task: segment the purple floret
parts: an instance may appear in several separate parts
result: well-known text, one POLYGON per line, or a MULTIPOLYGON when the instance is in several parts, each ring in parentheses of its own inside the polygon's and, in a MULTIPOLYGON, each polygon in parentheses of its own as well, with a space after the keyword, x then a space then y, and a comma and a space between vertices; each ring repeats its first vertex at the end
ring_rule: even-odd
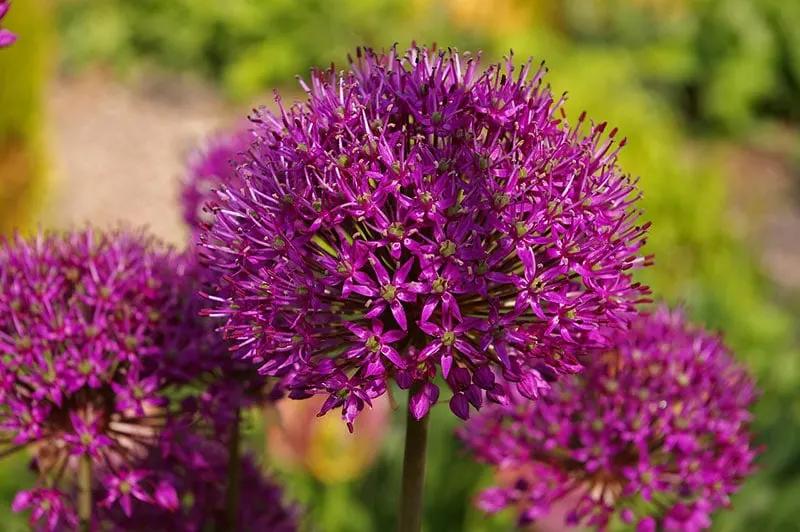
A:
MULTIPOLYGON (((226 447, 218 442, 193 434, 186 434, 177 451, 166 456, 155 450, 139 464, 142 470, 162 470, 172 472, 172 482, 179 497, 171 489, 162 493, 164 504, 157 505, 149 504, 136 497, 129 488, 130 509, 125 512, 125 505, 121 505, 104 520, 103 524, 111 531, 139 531, 202 532, 208 530, 221 530, 226 516, 226 493, 228 481, 228 460, 226 447), (128 519, 128 515, 135 515, 135 520, 128 519)), ((244 456, 240 465, 239 508, 237 532, 294 532, 298 530, 300 514, 298 507, 285 501, 282 489, 271 479, 263 476, 252 458, 244 456)), ((113 499, 120 496, 116 483, 99 492, 97 498, 113 499)))
POLYGON ((214 220, 207 204, 216 202, 218 191, 224 186, 238 191, 244 185, 235 168, 246 160, 246 153, 253 139, 252 133, 243 129, 227 133, 218 133, 207 140, 205 146, 194 150, 189 157, 186 175, 181 183, 180 194, 183 218, 189 229, 193 247, 199 240, 199 236, 214 220))

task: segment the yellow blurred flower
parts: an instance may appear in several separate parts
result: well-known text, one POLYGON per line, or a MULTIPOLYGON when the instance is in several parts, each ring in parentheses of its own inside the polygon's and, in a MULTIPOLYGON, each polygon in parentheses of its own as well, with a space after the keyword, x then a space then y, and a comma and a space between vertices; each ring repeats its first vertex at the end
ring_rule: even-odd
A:
POLYGON ((452 17, 453 23, 458 27, 472 29, 484 29, 491 33, 504 33, 513 32, 522 28, 528 24, 529 15, 528 10, 515 0, 496 0, 492 1, 480 0, 447 0, 447 7, 452 17))
POLYGON ((315 416, 326 399, 322 395, 301 401, 287 400, 280 401, 275 407, 280 421, 269 426, 266 431, 267 447, 273 462, 284 468, 303 468, 321 482, 328 484, 345 482, 362 476, 377 457, 381 439, 387 430, 390 422, 390 404, 385 395, 373 401, 373 409, 367 409, 359 415, 353 434, 349 432, 344 422, 334 412, 319 418, 315 416))
POLYGON ((429 13, 439 8, 443 9, 450 21, 456 28, 484 33, 494 36, 503 36, 528 29, 533 25, 545 25, 552 26, 557 25, 560 11, 558 3, 551 0, 414 0, 414 12, 419 13, 429 13))

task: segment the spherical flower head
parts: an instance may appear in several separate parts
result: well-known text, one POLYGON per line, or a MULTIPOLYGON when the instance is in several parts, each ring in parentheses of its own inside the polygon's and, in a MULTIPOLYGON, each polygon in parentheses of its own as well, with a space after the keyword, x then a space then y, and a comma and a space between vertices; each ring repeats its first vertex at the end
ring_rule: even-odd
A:
MULTIPOLYGON (((16 41, 17 37, 14 33, 4 28, 0 27, 0 49, 10 46, 16 41)), ((0 0, 0 23, 8 12, 10 8, 10 3, 6 0, 0 0)))
MULTIPOLYGON (((180 532, 201 532, 205 530, 220 530, 225 516, 228 462, 226 447, 218 442, 195 434, 187 434, 175 452, 168 454, 153 452, 139 464, 140 469, 166 471, 171 473, 173 490, 164 491, 161 496, 173 506, 147 504, 135 497, 130 497, 131 507, 126 514, 124 505, 104 518, 102 530, 137 531, 166 530, 180 532), (135 515, 135 519, 130 519, 128 515, 135 515)), ((293 532, 297 530, 300 514, 296 506, 285 501, 281 487, 262 475, 254 461, 248 456, 243 456, 241 464, 238 532, 293 532)), ((121 495, 115 485, 108 485, 96 495, 103 500, 115 499, 121 495)))
POLYGON ((239 190, 243 184, 236 171, 236 166, 244 162, 246 153, 253 138, 248 130, 243 129, 227 133, 219 133, 208 139, 205 146, 192 151, 188 160, 186 176, 182 182, 180 192, 183 217, 191 233, 191 243, 196 244, 203 229, 214 221, 209 207, 217 202, 217 192, 224 186, 239 190))
POLYGON ((756 452, 751 442, 749 409, 756 400, 755 384, 745 369, 737 365, 719 337, 687 324, 680 312, 661 307, 651 315, 642 315, 627 333, 620 333, 609 355, 592 360, 581 374, 559 381, 547 395, 536 402, 520 400, 508 405, 494 407, 468 423, 460 435, 480 459, 505 469, 527 470, 514 485, 490 489, 481 496, 479 505, 490 513, 512 505, 520 511, 520 524, 527 524, 548 513, 553 502, 575 494, 581 495, 567 516, 568 525, 589 525, 604 529, 614 514, 626 522, 637 524, 639 530, 695 531, 708 528, 712 511, 729 505, 729 497, 752 471, 756 452))
MULTIPOLYGON (((216 368, 215 361, 230 360, 206 319, 199 317, 199 298, 191 259, 141 232, 127 230, 98 234, 88 230, 64 233, 41 233, 30 241, 19 237, 0 242, 0 432, 5 455, 28 448, 34 455, 41 483, 53 489, 22 498, 55 511, 72 503, 74 473, 78 459, 87 458, 93 463, 95 483, 104 484, 118 471, 152 447, 169 448, 168 431, 180 413, 179 391, 195 389, 196 381, 216 368), (63 493, 56 506, 51 490, 63 493)), ((140 497, 157 503, 152 491, 161 483, 156 471, 140 477, 140 497)), ((64 521, 42 510, 42 525, 64 521)))
POLYGON ((411 411, 421 419, 440 395, 434 380, 440 374, 452 392, 451 409, 463 419, 488 400, 505 401, 510 388, 494 378, 499 371, 511 386, 532 397, 538 395, 537 368, 543 363, 557 374, 579 370, 578 354, 607 344, 603 330, 626 324, 646 290, 631 280, 631 269, 649 262, 638 254, 647 227, 637 225, 637 189, 615 164, 614 131, 605 139, 605 125, 566 124, 562 105, 541 82, 545 70, 534 70, 528 61, 516 74, 512 60, 480 70, 478 58, 414 47, 404 55, 360 50, 346 72, 313 72, 306 101, 274 114, 264 110, 252 118, 256 137, 248 160, 238 167, 244 190, 227 189, 206 240, 206 259, 228 292, 213 298, 209 315, 226 319, 225 334, 269 376, 291 372, 290 397, 329 396, 320 414, 339 407, 348 424, 394 379, 403 388, 412 388, 411 411))

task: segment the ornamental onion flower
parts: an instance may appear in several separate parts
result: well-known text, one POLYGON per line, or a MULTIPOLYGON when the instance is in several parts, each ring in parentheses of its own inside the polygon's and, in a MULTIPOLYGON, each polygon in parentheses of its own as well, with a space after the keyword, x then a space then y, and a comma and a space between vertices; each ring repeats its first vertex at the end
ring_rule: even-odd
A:
MULTIPOLYGON (((135 520, 128 519, 124 511, 124 506, 120 505, 103 520, 104 530, 117 531, 139 531, 168 530, 172 532, 201 532, 207 530, 221 530, 225 511, 228 460, 225 447, 216 441, 193 434, 187 434, 183 439, 177 451, 166 456, 156 450, 150 453, 139 466, 142 470, 168 471, 181 499, 169 500, 175 503, 177 509, 167 509, 165 504, 159 505, 146 504, 134 496, 129 496, 131 507, 130 513, 136 516, 135 520)), ((250 457, 243 457, 241 464, 239 514, 237 532, 293 532, 298 530, 300 513, 298 508, 284 500, 282 489, 270 479, 264 477, 250 457)), ((112 499, 120 496, 116 486, 107 486, 98 492, 98 498, 102 500, 112 499)))
POLYGON ((752 471, 756 451, 751 444, 749 409, 757 398, 754 383, 746 370, 736 364, 720 338, 686 323, 682 313, 661 307, 651 315, 643 315, 628 333, 621 333, 607 356, 593 359, 581 374, 561 380, 538 402, 519 400, 509 405, 492 407, 466 425, 460 435, 480 459, 504 469, 526 470, 514 485, 489 489, 481 495, 478 506, 491 513, 512 505, 520 511, 519 521, 522 526, 548 514, 552 504, 574 493, 581 495, 565 519, 569 525, 591 525, 604 530, 614 514, 627 523, 636 523, 639 531, 697 531, 710 527, 710 513, 729 504, 729 497, 752 471))
POLYGON ((253 138, 249 131, 240 130, 229 133, 220 133, 207 140, 205 147, 192 151, 187 164, 187 174, 181 183, 180 192, 183 218, 191 233, 191 244, 197 244, 200 232, 213 222, 213 218, 206 205, 215 200, 216 192, 223 186, 238 189, 244 184, 236 172, 236 166, 245 160, 245 154, 253 138))
POLYGON ((0 243, 0 439, 3 456, 26 449, 34 454, 39 480, 33 490, 19 493, 14 508, 36 507, 32 516, 41 517, 43 529, 60 530, 75 519, 75 472, 79 464, 90 463, 94 484, 111 485, 120 472, 140 480, 135 496, 159 505, 165 500, 157 495, 169 490, 169 480, 161 477, 159 472, 131 470, 131 463, 155 446, 166 453, 172 446, 171 434, 179 434, 183 425, 192 421, 196 413, 183 407, 192 401, 178 401, 177 395, 204 391, 196 385, 205 372, 211 373, 229 358, 206 319, 200 317, 193 261, 146 234, 129 230, 99 234, 86 230, 62 234, 42 233, 29 241, 19 237, 0 243))
MULTIPOLYGON (((187 173, 180 185, 180 192, 183 218, 190 232, 190 249, 195 250, 201 234, 213 224, 214 217, 210 210, 210 205, 216 205, 219 200, 218 193, 224 186, 241 190, 243 183, 236 172, 236 166, 245 160, 245 154, 252 140, 252 135, 246 128, 224 133, 218 133, 207 140, 204 147, 193 150, 187 163, 187 173)), ((201 411, 205 416, 214 411, 213 418, 224 424, 230 422, 230 415, 236 412, 235 404, 242 408, 257 403, 272 402, 282 397, 284 389, 283 383, 259 375, 252 363, 242 361, 236 358, 226 357, 227 360, 214 359, 211 363, 221 367, 222 378, 210 384, 209 392, 204 397, 210 400, 201 402, 201 411), (227 402, 231 408, 216 408, 221 401, 227 402)), ((209 271, 199 268, 196 273, 203 284, 209 284, 209 271)), ((217 426, 217 432, 225 432, 225 427, 217 426)), ((215 327, 220 325, 217 320, 215 327)))
POLYGON ((454 393, 450 409, 464 419, 486 400, 505 401, 510 388, 495 379, 496 371, 526 396, 537 396, 536 368, 543 364, 557 374, 578 371, 580 354, 608 344, 602 331, 626 324, 647 291, 631 279, 631 269, 649 262, 639 254, 647 226, 638 224, 636 184, 616 166, 615 130, 605 137, 606 124, 587 124, 584 115, 570 127, 561 105, 541 82, 545 71, 526 64, 516 73, 511 59, 481 71, 478 58, 414 47, 404 55, 360 50, 345 73, 314 71, 309 85, 301 81, 308 100, 286 109, 281 103, 278 115, 263 109, 251 118, 256 138, 246 159, 236 170, 245 187, 225 187, 216 206, 214 226, 205 234, 205 261, 216 275, 221 292, 208 294, 212 306, 207 315, 225 319, 225 335, 237 343, 238 355, 252 360, 266 376, 293 375, 286 384, 295 400, 322 393, 328 397, 319 415, 338 407, 349 426, 371 400, 385 393, 390 379, 413 391, 409 410, 420 420, 440 395, 434 379, 439 373, 454 393))
MULTIPOLYGON (((0 27, 0 48, 7 47, 11 45, 16 41, 17 37, 14 33, 4 28, 0 27)), ((10 8, 10 3, 6 0, 0 0, 0 23, 8 12, 10 8)))

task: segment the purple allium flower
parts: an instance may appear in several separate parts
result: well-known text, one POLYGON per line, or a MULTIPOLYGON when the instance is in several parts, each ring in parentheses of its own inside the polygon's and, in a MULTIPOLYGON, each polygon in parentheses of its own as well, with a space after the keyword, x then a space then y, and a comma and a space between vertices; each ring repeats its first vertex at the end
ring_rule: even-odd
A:
POLYGON ((603 529, 615 513, 625 522, 636 522, 640 530, 694 531, 709 528, 711 511, 729 505, 729 496, 752 471, 756 451, 751 444, 749 409, 757 398, 754 383, 745 369, 737 365, 718 337, 686 324, 682 313, 662 307, 650 315, 643 315, 628 333, 620 333, 609 355, 593 359, 581 374, 561 380, 537 403, 520 398, 512 404, 492 406, 465 426, 460 435, 480 459, 504 469, 526 471, 515 485, 490 489, 481 495, 479 506, 491 513, 512 505, 520 511, 520 524, 529 523, 547 514, 552 503, 572 493, 581 495, 566 520, 569 525, 588 524, 603 529))
MULTIPOLYGON (((194 150, 189 158, 187 174, 181 185, 181 193, 183 216, 191 235, 191 247, 194 249, 199 240, 199 235, 213 224, 214 216, 210 210, 212 206, 218 207, 221 200, 217 192, 224 187, 240 189, 244 186, 236 171, 236 166, 245 160, 245 153, 254 139, 249 130, 241 129, 227 134, 218 134, 208 140, 204 148, 194 150)), ((210 385, 203 407, 212 409, 219 413, 233 414, 237 408, 218 408, 220 401, 242 406, 258 402, 273 401, 283 397, 284 385, 259 375, 251 363, 227 356, 228 360, 213 360, 213 364, 220 367, 222 378, 210 385)), ((197 272, 204 284, 209 282, 209 273, 205 268, 197 272)), ((215 416, 216 420, 226 422, 231 420, 215 416)))
POLYGON ((213 221, 213 216, 206 205, 210 202, 214 203, 216 199, 216 192, 224 186, 236 189, 243 187, 243 182, 236 172, 236 166, 246 160, 244 155, 253 139, 252 135, 247 129, 226 134, 218 134, 208 140, 205 147, 194 150, 189 157, 187 173, 180 188, 183 217, 190 230, 192 245, 198 242, 200 232, 208 227, 213 221))
MULTIPOLYGON (((155 493, 166 500, 160 505, 147 504, 129 488, 132 509, 112 512, 103 523, 107 527, 102 530, 137 531, 168 530, 178 532, 201 532, 207 530, 218 530, 225 516, 227 476, 227 449, 217 442, 193 434, 185 435, 178 452, 166 456, 156 450, 145 458, 139 467, 144 470, 169 471, 172 475, 170 490, 155 493), (128 520, 127 514, 135 515, 135 520, 128 520)), ((237 531, 246 532, 292 532, 298 529, 299 513, 298 508, 285 502, 281 488, 270 479, 264 477, 250 457, 244 456, 241 461, 239 524, 237 531)), ((119 489, 113 486, 106 485, 108 496, 116 497, 119 489)))
MULTIPOLYGON (((74 496, 73 475, 78 458, 89 457, 93 464, 93 477, 99 485, 128 487, 107 501, 129 506, 129 496, 162 505, 164 499, 153 494, 167 479, 160 478, 160 472, 129 470, 130 463, 153 447, 168 453, 173 445, 170 434, 178 434, 193 421, 195 413, 183 407, 192 402, 177 397, 208 392, 196 385, 231 359, 206 318, 200 318, 194 258, 176 252, 146 234, 124 230, 100 235, 87 230, 62 234, 40 234, 32 240, 19 239, 0 241, 0 443, 6 448, 1 456, 25 449, 32 450, 41 484, 53 489, 42 491, 38 487, 18 501, 15 507, 36 506, 43 521, 60 523, 67 518, 44 510, 59 511, 74 496), (61 490, 58 506, 52 490, 61 490)), ((46 529, 64 529, 40 523, 46 529)))
MULTIPOLYGON (((17 37, 14 33, 4 28, 0 27, 0 48, 4 48, 12 45, 16 41, 17 37)), ((10 3, 6 0, 0 0, 0 23, 8 12, 10 8, 10 3)))
POLYGON ((412 391, 415 416, 424 416, 439 394, 431 382, 439 371, 458 398, 450 402, 456 415, 467 418, 469 409, 462 396, 477 409, 485 397, 504 402, 509 391, 494 378, 493 367, 523 392, 533 397, 535 368, 544 363, 554 375, 579 370, 578 354, 608 344, 601 331, 627 323, 647 291, 631 278, 631 269, 649 262, 638 254, 647 226, 637 224, 637 188, 616 166, 615 132, 604 138, 605 125, 567 124, 561 104, 542 83, 543 71, 526 64, 515 74, 511 59, 482 72, 477 58, 415 47, 402 56, 393 48, 387 55, 361 49, 346 73, 313 71, 305 102, 273 113, 263 110, 252 118, 255 139, 247 158, 236 170, 245 187, 226 187, 216 208, 214 226, 203 236, 207 263, 217 274, 221 292, 209 296, 215 308, 207 314, 226 319, 225 333, 268 376, 283 376, 291 372, 290 397, 330 396, 320 414, 339 407, 349 425, 372 399, 384 393, 391 378, 412 391))

